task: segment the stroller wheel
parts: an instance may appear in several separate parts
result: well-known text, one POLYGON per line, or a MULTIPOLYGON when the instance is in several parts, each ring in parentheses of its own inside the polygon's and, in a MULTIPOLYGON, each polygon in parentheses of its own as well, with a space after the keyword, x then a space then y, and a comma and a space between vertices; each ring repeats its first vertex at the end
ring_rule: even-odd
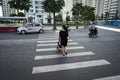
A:
POLYGON ((92 38, 92 34, 89 33, 89 38, 92 38))

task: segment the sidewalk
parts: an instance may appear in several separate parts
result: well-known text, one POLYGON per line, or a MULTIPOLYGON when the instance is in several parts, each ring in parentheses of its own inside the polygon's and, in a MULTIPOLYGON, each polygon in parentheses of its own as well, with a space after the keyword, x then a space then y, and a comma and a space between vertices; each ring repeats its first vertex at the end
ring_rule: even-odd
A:
MULTIPOLYGON (((47 30, 52 30, 53 28, 53 26, 44 26, 44 29, 47 30)), ((76 29, 76 26, 70 26, 69 28, 73 30, 76 29)), ((57 30, 61 30, 63 28, 60 26, 56 26, 57 30)), ((78 29, 85 28, 83 26, 79 26, 78 29)))
POLYGON ((16 31, 19 25, 20 26, 23 24, 0 24, 0 31, 16 31))
POLYGON ((120 32, 120 27, 118 26, 108 26, 104 25, 106 26, 102 25, 104 26, 97 26, 98 28, 108 30, 118 32, 120 32))
MULTIPOLYGON (((0 27, 0 31, 16 31, 18 27, 12 26, 7 26, 9 27, 5 26, 7 27, 3 26, 5 27, 0 27)), ((43 26, 45 30, 52 30, 53 28, 53 26, 43 26)), ((76 26, 70 26, 69 28, 73 30, 74 29, 76 29, 76 26)), ((61 26, 56 26, 57 30, 61 30, 61 26)), ((78 29, 85 28, 82 26, 80 26, 78 29)))

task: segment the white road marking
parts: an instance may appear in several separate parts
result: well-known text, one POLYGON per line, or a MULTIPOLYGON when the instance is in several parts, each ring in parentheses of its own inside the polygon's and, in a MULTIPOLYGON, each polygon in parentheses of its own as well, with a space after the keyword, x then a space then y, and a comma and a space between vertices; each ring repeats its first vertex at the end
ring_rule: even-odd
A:
MULTIPOLYGON (((62 54, 56 54, 52 55, 45 55, 39 56, 35 56, 35 59, 34 60, 47 59, 62 58, 63 58, 62 54)), ((82 52, 72 53, 68 53, 67 57, 70 57, 81 56, 94 55, 94 53, 89 51, 90 52, 82 52)))
MULTIPOLYGON (((57 46, 57 43, 52 43, 50 44, 37 44, 37 46, 57 46)), ((68 45, 75 45, 79 43, 74 42, 70 42, 72 43, 68 43, 68 45)))
MULTIPOLYGON (((57 49, 55 48, 45 48, 43 49, 36 49, 36 52, 45 51, 53 51, 57 49)), ((80 49, 84 49, 84 47, 82 46, 78 46, 76 47, 67 47, 67 50, 80 49)))
POLYGON ((54 36, 47 36, 43 38, 57 38, 59 36, 55 35, 52 35, 54 36))
POLYGON ((112 31, 119 32, 120 32, 120 29, 111 28, 100 26, 96 26, 99 28, 112 31))
POLYGON ((103 59, 104 60, 98 60, 86 61, 82 62, 70 63, 63 64, 53 65, 45 66, 33 67, 32 75, 33 74, 40 73, 51 72, 65 70, 76 69, 83 68, 92 67, 106 65, 111 64, 109 62, 103 59))
POLYGON ((92 80, 120 80, 120 75, 118 75, 116 76, 107 77, 95 79, 92 80))
POLYGON ((58 40, 58 38, 43 38, 40 40, 58 40))
MULTIPOLYGON (((54 42, 58 42, 58 40, 50 40, 48 41, 38 41, 38 43, 45 43, 54 42)), ((74 41, 72 40, 67 40, 70 41, 74 41)))

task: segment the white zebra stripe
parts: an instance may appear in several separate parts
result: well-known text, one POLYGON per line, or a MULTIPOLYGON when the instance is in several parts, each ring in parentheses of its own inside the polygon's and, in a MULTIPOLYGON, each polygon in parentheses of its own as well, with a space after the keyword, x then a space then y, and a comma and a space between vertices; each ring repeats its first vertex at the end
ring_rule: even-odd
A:
MULTIPOLYGON (((52 55, 45 55, 39 56, 35 56, 35 59, 34 60, 49 59, 59 58, 63 58, 62 54, 56 54, 52 55)), ((70 57, 81 56, 94 55, 94 53, 89 51, 90 52, 82 52, 72 53, 68 53, 67 57, 70 57)))
POLYGON ((75 69, 84 68, 90 67, 99 66, 111 64, 109 62, 103 59, 104 60, 98 60, 86 61, 82 62, 70 63, 63 64, 53 65, 44 66, 34 67, 33 68, 32 74, 40 73, 51 72, 65 70, 75 69))
POLYGON ((43 39, 38 39, 41 40, 58 40, 58 38, 41 38, 43 39))
MULTIPOLYGON (((55 48, 45 48, 43 49, 36 49, 36 52, 45 51, 53 51, 57 49, 55 48)), ((76 47, 67 47, 67 50, 80 49, 84 49, 84 47, 82 46, 78 46, 76 47)))
MULTIPOLYGON (((37 46, 57 46, 57 43, 51 43, 49 44, 37 44, 37 46)), ((69 43, 67 44, 69 45, 77 45, 79 43, 73 42, 69 43)))
MULTIPOLYGON (((38 41, 38 43, 45 43, 54 42, 58 42, 58 40, 50 40, 48 41, 38 41)), ((70 41, 74 41, 72 40, 67 40, 70 41)))

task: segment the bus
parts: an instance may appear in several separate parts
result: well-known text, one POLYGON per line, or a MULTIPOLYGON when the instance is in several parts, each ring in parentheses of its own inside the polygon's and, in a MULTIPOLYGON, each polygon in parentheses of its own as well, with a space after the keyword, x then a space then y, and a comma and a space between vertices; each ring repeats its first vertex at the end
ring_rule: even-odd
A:
POLYGON ((13 31, 17 29, 15 28, 19 28, 17 27, 24 25, 26 22, 27 24, 28 18, 24 17, 0 17, 0 31, 13 31))
POLYGON ((0 23, 4 23, 2 24, 6 23, 4 24, 8 23, 6 24, 13 23, 26 23, 27 22, 27 18, 25 17, 0 17, 0 23))

